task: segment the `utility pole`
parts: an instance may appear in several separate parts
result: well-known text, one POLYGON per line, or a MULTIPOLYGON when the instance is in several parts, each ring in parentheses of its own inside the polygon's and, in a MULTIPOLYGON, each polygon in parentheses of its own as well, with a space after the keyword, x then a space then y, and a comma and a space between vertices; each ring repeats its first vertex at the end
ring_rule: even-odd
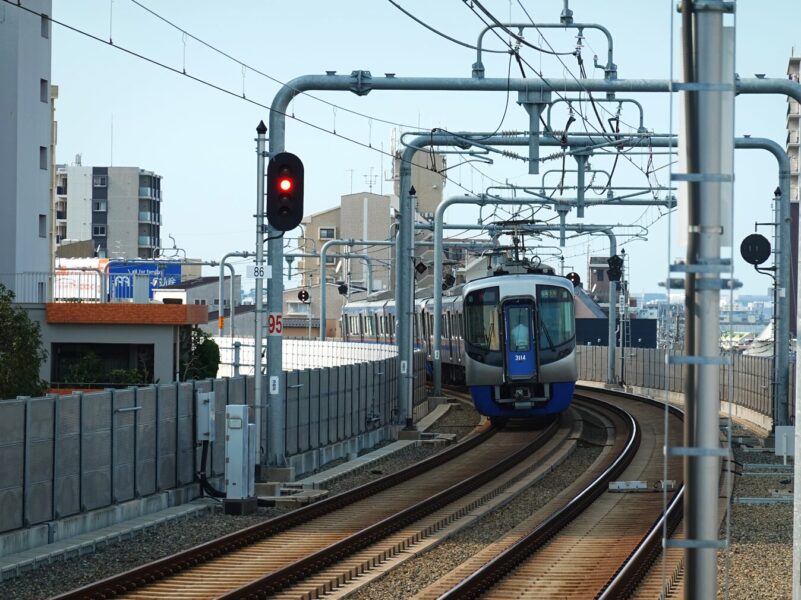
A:
POLYGON ((264 208, 265 146, 267 129, 263 121, 259 122, 257 129, 257 199, 256 216, 257 224, 256 239, 255 284, 254 359, 254 408, 255 436, 259 447, 257 473, 260 473, 260 468, 263 463, 263 449, 265 445, 262 435, 262 409, 265 404, 263 389, 262 358, 262 339, 264 327, 263 286, 263 278, 265 274, 264 253, 264 235, 265 229, 264 208))
POLYGON ((685 548, 686 598, 715 598, 717 594, 717 551, 725 547, 725 541, 719 540, 718 490, 721 458, 729 452, 719 444, 720 368, 719 330, 721 274, 731 268, 721 258, 723 184, 732 179, 732 173, 723 173, 727 152, 733 152, 733 134, 723 115, 733 119, 734 101, 733 28, 723 28, 723 14, 734 10, 734 4, 720 0, 697 2, 684 0, 681 6, 684 51, 687 174, 673 174, 674 180, 686 180, 688 188, 688 239, 685 265, 675 265, 672 269, 686 272, 686 356, 674 357, 688 366, 688 376, 685 390, 686 410, 684 429, 684 447, 667 449, 669 455, 683 457, 685 482, 684 511, 686 522, 686 540, 666 540, 667 547, 685 548))

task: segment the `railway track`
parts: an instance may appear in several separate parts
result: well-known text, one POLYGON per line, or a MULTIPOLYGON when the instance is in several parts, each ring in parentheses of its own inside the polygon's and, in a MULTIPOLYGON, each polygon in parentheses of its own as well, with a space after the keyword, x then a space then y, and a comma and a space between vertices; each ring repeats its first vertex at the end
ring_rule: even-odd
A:
MULTIPOLYGON (((667 441, 664 434, 663 406, 625 398, 614 401, 637 423, 617 464, 568 501, 562 498, 560 507, 539 523, 536 516, 522 524, 493 547, 486 550, 483 565, 454 585, 449 581, 437 582, 416 597, 471 598, 479 596, 493 598, 623 598, 632 593, 641 579, 647 575, 655 557, 661 552, 663 493, 612 493, 608 489, 611 480, 662 480, 664 471, 663 444, 679 445, 683 436, 679 411, 671 410, 667 441)), ((667 529, 671 533, 681 518, 681 460, 669 459, 668 474, 680 485, 670 494, 667 529)), ((601 399, 608 396, 607 392, 584 392, 579 397, 601 399)))
MULTIPOLYGON (((582 414, 589 413, 608 430, 608 444, 585 475, 526 521, 415 597, 419 598, 514 597, 620 597, 633 591, 661 549, 662 494, 609 494, 608 481, 615 479, 662 479, 662 409, 632 400, 619 400, 625 411, 601 402, 606 392, 587 392, 562 419, 533 437, 531 431, 486 429, 471 439, 409 469, 265 523, 65 595, 58 598, 289 598, 340 597, 410 557, 504 501, 502 496, 527 485, 558 465, 581 434, 582 414), (646 531, 653 532, 649 540, 643 541, 646 531)), ((679 445, 682 434, 677 414, 672 416, 668 444, 679 445)), ((638 597, 649 597, 650 586, 638 589, 638 597)), ((675 578, 681 563, 667 562, 675 578)), ((674 476, 681 464, 669 464, 669 472, 674 476)), ((681 515, 677 512, 668 525, 672 529, 681 515)), ((673 498, 680 508, 680 495, 674 492, 673 498)))
MULTIPOLYGON (((563 438, 572 428, 569 424, 554 422, 534 436, 528 431, 499 431, 488 427, 463 442, 408 469, 261 524, 63 595, 58 598, 185 598, 248 597, 272 595, 344 558, 350 558, 355 564, 343 578, 355 576, 368 565, 378 563, 402 551, 410 542, 394 535, 409 525, 439 511, 527 459, 561 430, 563 438), (389 537, 389 547, 372 556, 368 552, 374 542, 389 537)), ((429 523, 428 530, 433 532, 454 517, 440 515, 440 523, 429 523)), ((469 511, 470 501, 460 511, 469 511)), ((421 536, 412 534, 411 541, 421 536)))

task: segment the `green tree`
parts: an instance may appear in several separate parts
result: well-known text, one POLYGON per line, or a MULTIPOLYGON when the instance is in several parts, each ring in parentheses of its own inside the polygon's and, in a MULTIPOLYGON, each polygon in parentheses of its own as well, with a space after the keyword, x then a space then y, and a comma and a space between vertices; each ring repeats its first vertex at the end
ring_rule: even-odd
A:
POLYGON ((212 378, 216 376, 218 370, 220 359, 219 347, 210 335, 197 328, 187 329, 182 329, 181 338, 181 364, 180 369, 183 380, 212 378))
POLYGON ((43 346, 39 323, 31 320, 23 308, 13 303, 14 293, 0 283, 0 399, 12 399, 19 395, 40 396, 46 391, 48 383, 39 378, 40 364, 47 358, 47 353, 43 346))
POLYGON ((76 384, 91 384, 99 382, 105 382, 104 373, 104 366, 100 357, 93 352, 86 352, 75 358, 66 365, 64 369, 64 373, 61 379, 63 383, 76 384))

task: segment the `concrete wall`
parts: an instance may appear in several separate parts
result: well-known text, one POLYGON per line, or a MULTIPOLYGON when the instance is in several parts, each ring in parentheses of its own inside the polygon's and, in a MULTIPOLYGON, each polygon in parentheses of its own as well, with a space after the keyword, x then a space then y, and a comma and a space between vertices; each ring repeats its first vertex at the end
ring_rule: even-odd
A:
MULTIPOLYGON (((224 474, 224 412, 226 404, 253 404, 253 376, 178 383, 53 397, 0 401, 0 533, 31 527, 191 484, 200 466, 200 450, 193 437, 196 392, 215 391, 216 440, 212 445, 206 472, 212 477, 224 474)), ((286 378, 286 455, 298 472, 316 468, 322 460, 331 460, 391 436, 393 419, 397 416, 397 356, 377 361, 290 372, 286 378)), ((416 355, 415 404, 426 398, 423 355, 416 355)), ((0 555, 25 548, 11 549, 0 537, 0 555)))
MULTIPOLYGON (((70 166, 65 169, 67 173, 67 217, 66 221, 67 225, 66 239, 74 240, 92 240, 92 167, 70 166)), ((82 256, 94 256, 91 253, 82 256)))
MULTIPOLYGON (((720 366, 721 398, 743 409, 772 419, 773 413, 771 394, 773 375, 773 360, 769 358, 729 354, 733 364, 720 366)), ((626 385, 655 390, 666 390, 672 393, 682 393, 687 370, 687 365, 666 364, 664 349, 626 348, 623 380, 626 385)), ((606 364, 607 348, 602 346, 578 346, 579 380, 606 382, 606 364)), ((791 405, 790 414, 794 414, 794 385, 791 381, 790 399, 791 405)), ((617 352, 617 377, 621 375, 620 352, 617 352)), ((791 365, 791 380, 794 372, 794 365, 791 365)), ((761 420, 759 425, 764 426, 761 420)))
POLYGON ((139 229, 138 224, 139 202, 138 194, 139 184, 139 169, 134 167, 109 167, 108 172, 108 213, 107 250, 109 258, 138 258, 138 243, 139 229))
MULTIPOLYGON (((344 195, 341 200, 341 239, 382 240, 388 239, 390 222, 390 197, 371 193, 365 192, 356 194, 344 195)), ((387 288, 389 283, 389 269, 377 261, 381 259, 388 261, 392 255, 388 246, 373 247, 355 246, 353 248, 341 247, 337 251, 367 254, 373 259, 373 276, 377 288, 387 288)), ((367 271, 365 261, 361 259, 351 259, 351 280, 367 283, 367 271)), ((346 271, 340 273, 344 278, 346 271)))
MULTIPOLYGON (((43 31, 42 18, 10 4, 3 4, 0 9, 0 116, 0 183, 0 273, 47 272, 50 266, 49 250, 51 219, 50 171, 52 138, 50 101, 52 24, 45 19, 43 31), (40 236, 39 215, 45 218, 44 237, 40 236), (40 147, 45 149, 45 157, 40 157, 40 147), (43 86, 47 89, 45 96, 40 96, 43 86)), ((51 0, 31 0, 24 5, 35 11, 52 14, 51 0)))

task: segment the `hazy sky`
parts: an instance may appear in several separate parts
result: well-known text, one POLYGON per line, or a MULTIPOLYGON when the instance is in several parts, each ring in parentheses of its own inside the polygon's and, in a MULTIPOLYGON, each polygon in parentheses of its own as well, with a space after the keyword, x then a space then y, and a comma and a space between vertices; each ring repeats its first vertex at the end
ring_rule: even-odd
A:
MULTIPOLYGON (((212 260, 232 250, 253 250, 255 242, 255 128, 269 111, 240 97, 268 106, 280 85, 194 41, 129 0, 53 0, 53 18, 179 70, 177 74, 54 24, 52 79, 60 88, 56 115, 59 126, 57 161, 71 163, 80 152, 84 165, 109 165, 121 166, 138 166, 163 175, 163 244, 170 245, 168 232, 190 256, 212 260), (226 94, 180 75, 181 70, 234 93, 226 94)), ((353 0, 335 3, 318 0, 212 2, 204 0, 141 0, 142 4, 197 37, 283 83, 303 74, 368 70, 375 75, 469 77, 476 52, 443 39, 420 26, 384 0, 353 0)), ((513 93, 441 92, 373 92, 363 97, 341 92, 304 95, 293 101, 290 113, 311 123, 375 148, 367 148, 289 119, 285 148, 301 156, 306 166, 306 214, 337 205, 341 194, 367 190, 371 173, 374 192, 390 193, 390 160, 374 149, 389 151, 393 130, 444 128, 453 131, 525 130, 529 119, 513 93)), ((576 22, 604 24, 612 33, 619 78, 668 79, 671 75, 671 30, 677 45, 679 20, 673 0, 570 1, 576 22)), ((736 71, 742 76, 784 77, 793 46, 801 47, 798 0, 746 1, 738 2, 736 71)), ((766 151, 736 151, 735 218, 735 276, 744 281, 748 292, 764 293, 771 282, 739 259, 739 241, 754 230, 754 222, 772 222, 772 195, 777 183, 777 163, 766 151)), ((631 291, 655 290, 666 274, 669 256, 683 256, 683 248, 667 242, 669 222, 674 234, 679 222, 656 207, 625 208, 587 208, 583 223, 638 223, 648 227, 648 240, 629 242, 631 291)), ((540 187, 542 177, 528 174, 525 162, 496 156, 493 164, 471 163, 449 169, 445 196, 479 192, 496 181, 540 187)), ((399 4, 436 29, 473 45, 483 24, 463 0, 398 0, 399 4)), ((743 96, 736 100, 736 134, 766 137, 785 144, 785 97, 743 96)), ((563 1, 485 1, 484 5, 505 21, 530 22, 523 9, 538 23, 558 23, 563 1)), ((524 47, 526 77, 571 78, 580 72, 574 55, 557 59, 524 47)), ((671 130, 671 106, 668 94, 640 94, 646 127, 659 134, 671 130)), ((619 160, 612 184, 619 186, 649 186, 647 154, 619 160)), ((584 275, 587 251, 604 254, 607 242, 603 237, 568 239, 564 263, 584 275)), ((569 52, 576 48, 575 30, 526 30, 530 43, 569 52)), ((587 29, 582 53, 589 78, 604 76, 591 66, 594 52, 605 62, 607 42, 601 34, 587 29)), ((520 67, 505 54, 486 54, 486 77, 520 77, 520 67)), ((668 184, 667 155, 654 154, 650 184, 668 184)), ((476 223, 479 210, 452 210, 445 219, 452 223, 476 223)), ((570 131, 599 127, 592 110, 585 107, 570 131)), ((542 171, 558 170, 546 176, 545 186, 559 183, 561 159, 542 164, 542 171)), ((638 115, 628 106, 623 108, 621 132, 637 124, 638 115)), ((565 105, 553 110, 553 127, 562 129, 568 115, 565 105)), ((593 168, 610 171, 614 158, 602 155, 591 160, 593 168)), ((674 77, 680 78, 680 48, 674 47, 674 77)), ((673 102, 673 131, 678 130, 678 96, 673 102)), ((486 48, 502 48, 501 40, 487 36, 486 48)), ((554 213, 543 209, 535 218, 552 220, 554 213)), ((575 185, 575 174, 566 174, 565 185, 575 185)), ((575 169, 575 162, 568 157, 566 169, 575 169)), ((772 230, 759 228, 770 240, 772 230)))

